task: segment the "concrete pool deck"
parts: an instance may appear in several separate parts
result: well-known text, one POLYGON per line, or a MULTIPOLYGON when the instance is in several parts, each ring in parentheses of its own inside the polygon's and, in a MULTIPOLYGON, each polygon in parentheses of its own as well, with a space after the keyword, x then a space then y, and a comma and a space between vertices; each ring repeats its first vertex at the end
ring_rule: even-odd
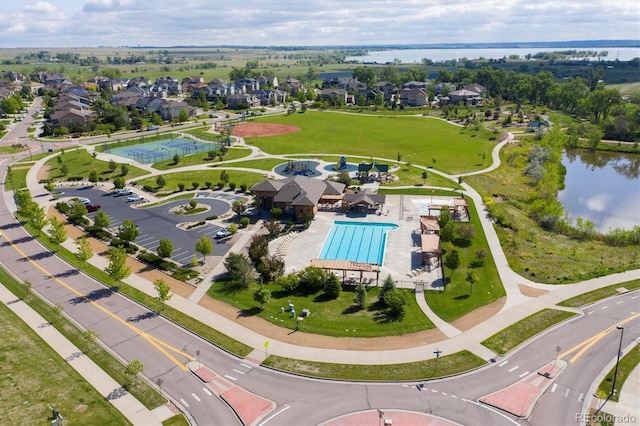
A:
MULTIPOLYGON (((396 230, 392 230, 387 233, 387 241, 383 263, 380 274, 380 282, 390 273, 400 288, 415 288, 416 282, 422 281, 426 288, 440 288, 442 281, 442 268, 435 268, 430 271, 422 270, 420 247, 420 209, 411 201, 415 199, 430 201, 430 196, 400 195, 387 195, 382 215, 354 213, 346 214, 340 211, 319 211, 311 225, 308 229, 294 237, 282 237, 271 243, 270 250, 273 254, 278 246, 285 261, 287 273, 300 270, 310 265, 312 259, 318 258, 334 221, 357 221, 393 223, 400 227, 396 230)), ((375 278, 374 274, 369 273, 366 277, 375 278)))

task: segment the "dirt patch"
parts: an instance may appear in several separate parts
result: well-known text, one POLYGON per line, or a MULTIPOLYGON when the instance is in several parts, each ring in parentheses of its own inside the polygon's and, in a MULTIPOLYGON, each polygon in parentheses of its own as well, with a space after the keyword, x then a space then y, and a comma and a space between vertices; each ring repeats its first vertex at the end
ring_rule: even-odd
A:
POLYGON ((232 130, 232 135, 245 138, 254 137, 273 136, 298 132, 301 130, 299 127, 281 124, 261 123, 242 123, 234 126, 232 130))
POLYGON ((325 336, 306 333, 302 330, 294 333, 290 329, 277 326, 259 317, 244 317, 237 308, 205 295, 198 304, 266 337, 290 344, 310 347, 345 350, 377 351, 382 348, 389 350, 410 348, 446 340, 446 336, 439 330, 433 329, 401 336, 392 336, 376 338, 338 337, 325 336))
POLYGON ((522 284, 518 284, 519 289, 522 294, 528 297, 537 297, 545 294, 549 292, 548 290, 540 289, 529 286, 522 284))
POLYGON ((450 323, 451 325, 462 331, 466 331, 483 322, 490 318, 499 312, 506 303, 506 297, 503 297, 488 305, 482 306, 450 323))
POLYGON ((51 167, 52 166, 44 164, 40 169, 39 169, 37 174, 37 178, 39 182, 44 180, 48 180, 51 167))

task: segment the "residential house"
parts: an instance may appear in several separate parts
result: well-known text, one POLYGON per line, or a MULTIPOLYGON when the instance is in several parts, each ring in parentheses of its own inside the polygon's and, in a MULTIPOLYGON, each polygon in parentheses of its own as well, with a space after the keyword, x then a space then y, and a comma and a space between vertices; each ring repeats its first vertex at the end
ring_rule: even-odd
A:
POLYGON ((419 88, 414 88, 412 89, 403 89, 399 91, 400 99, 401 103, 407 106, 425 106, 428 102, 428 96, 424 90, 419 88))
POLYGON ((163 120, 168 121, 173 121, 177 120, 182 110, 186 110, 189 117, 192 117, 195 113, 194 109, 188 105, 185 101, 171 100, 163 100, 158 107, 157 111, 163 120))
POLYGON ((259 78, 258 81, 261 86, 261 87, 276 88, 278 87, 278 78, 274 75, 264 75, 259 78))
POLYGON ((287 91, 294 97, 299 91, 306 91, 305 86, 298 80, 294 78, 288 78, 285 82, 281 83, 278 87, 282 90, 287 91))
POLYGON ((427 82, 415 81, 409 81, 405 83, 404 83, 402 88, 405 89, 412 89, 417 88, 426 91, 428 83, 427 82))
POLYGON ((70 127, 77 124, 85 124, 93 119, 94 115, 92 111, 87 110, 73 109, 67 110, 62 110, 54 112, 50 116, 51 125, 55 127, 61 126, 70 127))
POLYGON ((473 83, 462 86, 462 89, 467 90, 478 93, 480 96, 485 97, 487 93, 487 89, 483 86, 477 83, 473 83))
POLYGON ((249 109, 256 108, 261 106, 261 101, 257 96, 250 94, 239 94, 231 95, 227 97, 227 107, 230 109, 249 109))
POLYGON ((461 102, 466 105, 468 104, 482 106, 482 97, 476 92, 464 89, 461 89, 450 92, 448 96, 449 98, 449 103, 454 104, 458 104, 461 102))
POLYGON ((287 96, 286 92, 278 89, 274 89, 268 90, 261 89, 261 90, 250 92, 250 94, 256 96, 260 99, 261 105, 269 105, 273 103, 277 104, 281 104, 285 102, 287 96))
POLYGON ((343 100, 345 104, 349 102, 348 101, 349 97, 346 89, 328 88, 326 89, 322 89, 320 93, 323 101, 327 101, 330 97, 335 97, 339 98, 343 100))

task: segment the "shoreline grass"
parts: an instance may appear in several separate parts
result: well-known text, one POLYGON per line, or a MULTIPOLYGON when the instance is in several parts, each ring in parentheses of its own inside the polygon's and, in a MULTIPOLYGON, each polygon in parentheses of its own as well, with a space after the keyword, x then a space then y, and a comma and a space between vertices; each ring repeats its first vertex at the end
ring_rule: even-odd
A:
POLYGON ((577 315, 571 312, 559 310, 547 309, 543 309, 505 328, 482 342, 480 343, 496 353, 502 356, 532 337, 554 325, 577 315))

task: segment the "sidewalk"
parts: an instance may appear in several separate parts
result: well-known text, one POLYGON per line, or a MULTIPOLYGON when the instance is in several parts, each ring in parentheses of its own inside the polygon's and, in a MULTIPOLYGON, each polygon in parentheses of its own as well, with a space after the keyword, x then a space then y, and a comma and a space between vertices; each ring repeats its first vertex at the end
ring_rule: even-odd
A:
POLYGON ((151 411, 146 408, 134 397, 130 394, 122 391, 122 387, 53 327, 43 327, 42 324, 49 324, 40 315, 0 284, 0 301, 17 315, 74 369, 134 425, 161 425, 163 421, 174 415, 168 410, 158 409, 151 411))

